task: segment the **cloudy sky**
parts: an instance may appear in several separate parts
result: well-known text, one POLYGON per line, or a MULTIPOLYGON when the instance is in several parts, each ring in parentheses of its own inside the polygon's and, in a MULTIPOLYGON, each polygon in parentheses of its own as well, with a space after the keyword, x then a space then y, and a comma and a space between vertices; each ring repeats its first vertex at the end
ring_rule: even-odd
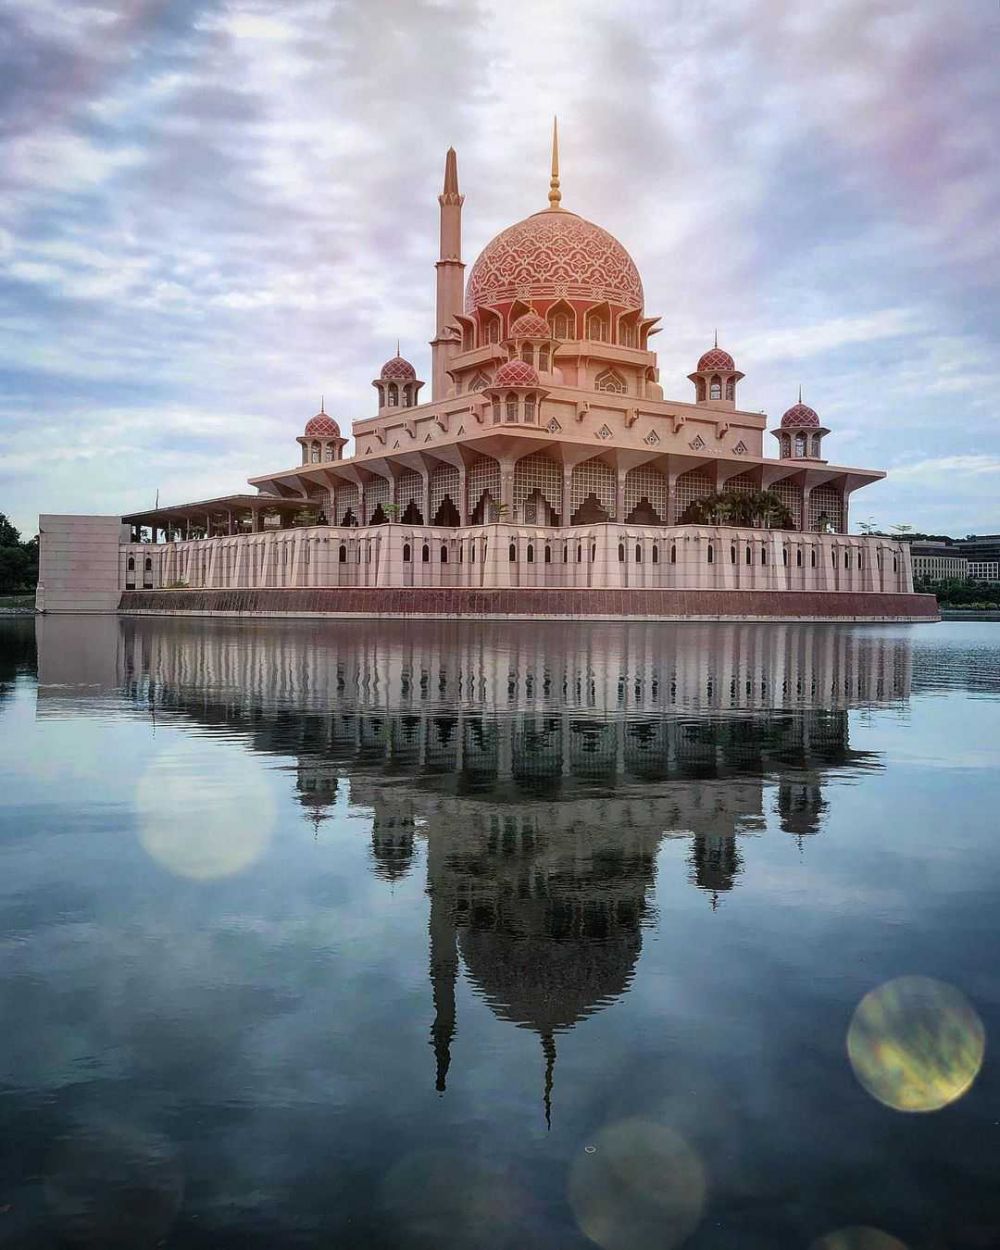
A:
POLYGON ((320 400, 344 423, 375 412, 371 380, 400 338, 404 352, 429 379, 437 205, 445 148, 458 148, 467 263, 496 231, 545 205, 550 116, 559 113, 564 205, 606 226, 632 251, 644 280, 648 311, 663 316, 659 364, 667 397, 690 398, 689 371, 715 330, 746 374, 740 403, 778 420, 799 387, 832 430, 827 453, 838 463, 888 467, 890 479, 856 497, 854 516, 955 534, 1000 530, 1000 441, 997 436, 1000 175, 996 159, 999 10, 996 0, 745 0, 635 0, 631 3, 431 0, 0 0, 0 509, 33 534, 39 511, 120 511, 240 489, 247 476, 296 463, 295 437, 320 400))

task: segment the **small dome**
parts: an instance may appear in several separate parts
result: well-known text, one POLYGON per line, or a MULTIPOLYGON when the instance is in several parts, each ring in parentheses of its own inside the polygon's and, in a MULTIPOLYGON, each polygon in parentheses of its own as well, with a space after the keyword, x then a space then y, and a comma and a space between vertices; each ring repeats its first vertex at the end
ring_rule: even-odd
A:
POLYGON ((698 361, 697 371, 708 371, 712 370, 727 371, 735 371, 735 365, 732 355, 716 346, 704 353, 698 361))
POLYGON ((518 359, 511 359, 499 367, 494 379, 494 386, 500 387, 504 386, 527 387, 537 386, 539 382, 539 377, 534 367, 527 363, 518 359))
POLYGON ((510 327, 510 338, 542 338, 547 339, 551 338, 551 333, 548 325, 542 317, 533 311, 519 316, 510 327))
POLYGON ((416 380, 416 373, 413 365, 402 357, 397 355, 383 365, 380 372, 380 378, 384 380, 409 381, 416 380))
POLYGON ((309 437, 339 437, 340 433, 338 424, 324 411, 313 416, 306 424, 304 434, 309 437))
POLYGON ((810 407, 799 401, 785 412, 781 421, 781 427, 802 428, 815 428, 820 426, 820 420, 817 413, 810 407))

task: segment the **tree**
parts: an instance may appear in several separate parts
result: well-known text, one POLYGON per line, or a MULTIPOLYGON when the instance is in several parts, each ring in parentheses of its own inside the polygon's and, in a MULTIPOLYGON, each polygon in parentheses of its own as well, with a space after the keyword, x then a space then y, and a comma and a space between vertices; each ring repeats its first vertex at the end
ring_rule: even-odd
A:
POLYGON ((390 522, 395 522, 398 518, 400 509, 397 503, 391 502, 382 505, 382 510, 390 522))
POLYGON ((0 547, 16 547, 21 545, 21 537, 19 532, 5 514, 0 513, 0 547))

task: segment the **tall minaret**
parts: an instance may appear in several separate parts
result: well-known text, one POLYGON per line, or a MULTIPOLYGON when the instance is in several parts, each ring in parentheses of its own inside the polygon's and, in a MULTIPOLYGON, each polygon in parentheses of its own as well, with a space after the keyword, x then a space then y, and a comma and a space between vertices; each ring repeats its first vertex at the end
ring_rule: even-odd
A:
POLYGON ((461 214, 464 198, 459 192, 456 152, 450 147, 446 155, 443 191, 439 197, 440 211, 440 257, 437 263, 436 333, 432 343, 432 401, 447 397, 450 381, 446 370, 456 346, 456 340, 444 332, 455 317, 463 311, 464 265, 461 259, 461 214))

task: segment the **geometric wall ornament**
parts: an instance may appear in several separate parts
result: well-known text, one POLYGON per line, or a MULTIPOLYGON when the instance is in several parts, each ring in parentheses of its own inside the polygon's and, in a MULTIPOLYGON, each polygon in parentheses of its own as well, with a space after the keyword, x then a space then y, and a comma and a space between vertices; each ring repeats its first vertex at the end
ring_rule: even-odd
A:
POLYGON ((553 417, 548 423, 546 429, 547 427, 548 432, 553 433, 560 432, 562 428, 558 420, 553 417))
POLYGON ((689 446, 694 450, 701 450, 706 444, 699 434, 690 442, 689 446))
POLYGON ((748 449, 744 442, 740 440, 733 449, 736 454, 742 455, 747 453, 748 449))
POLYGON ((612 437, 612 432, 606 424, 602 426, 598 432, 598 437, 605 440, 612 437))
POLYGON ((651 429, 644 439, 644 441, 647 445, 654 446, 659 443, 660 439, 655 430, 651 429))

